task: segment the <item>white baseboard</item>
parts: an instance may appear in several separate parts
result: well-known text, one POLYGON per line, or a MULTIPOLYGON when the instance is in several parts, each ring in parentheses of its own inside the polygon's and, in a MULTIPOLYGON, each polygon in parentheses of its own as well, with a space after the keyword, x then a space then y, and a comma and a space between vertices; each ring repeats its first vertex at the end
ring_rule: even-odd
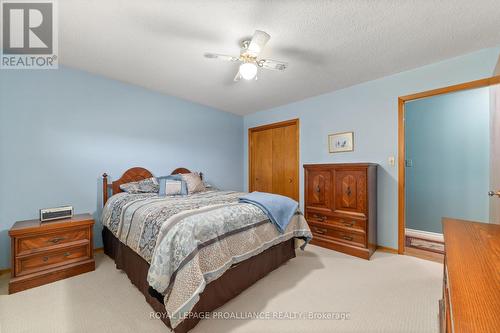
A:
POLYGON ((417 230, 406 228, 405 229, 405 235, 418 238, 440 242, 444 242, 443 234, 431 232, 417 230))

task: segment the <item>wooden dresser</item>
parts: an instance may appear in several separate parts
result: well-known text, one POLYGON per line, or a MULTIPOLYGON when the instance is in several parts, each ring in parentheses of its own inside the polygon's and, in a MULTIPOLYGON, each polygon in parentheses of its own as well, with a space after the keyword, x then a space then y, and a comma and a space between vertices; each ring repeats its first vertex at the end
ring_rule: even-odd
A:
POLYGON ((313 236, 312 244, 332 249, 362 258, 368 259, 376 249, 377 239, 377 164, 367 163, 356 163, 354 164, 320 164, 304 165, 305 173, 305 216, 310 226, 313 236))
POLYGON ((11 239, 12 267, 9 285, 9 293, 13 293, 90 271, 95 270, 95 263, 93 257, 93 229, 94 221, 90 214, 81 214, 68 219, 42 223, 38 220, 17 221, 9 231, 11 239))
POLYGON ((445 256, 443 294, 443 298, 439 303, 439 308, 441 332, 467 333, 474 332, 500 332, 500 225, 480 223, 453 219, 443 219, 443 228, 445 247, 445 256))

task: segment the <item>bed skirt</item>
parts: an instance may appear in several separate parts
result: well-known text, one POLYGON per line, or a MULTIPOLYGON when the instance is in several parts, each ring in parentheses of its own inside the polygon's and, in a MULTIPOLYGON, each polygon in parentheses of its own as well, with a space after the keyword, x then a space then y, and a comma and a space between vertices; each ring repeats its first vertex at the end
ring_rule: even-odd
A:
MULTIPOLYGON (((285 242, 276 245, 253 257, 233 266, 218 279, 208 284, 200 296, 200 299, 191 312, 194 315, 186 319, 175 328, 176 333, 187 332, 198 324, 201 316, 196 316, 196 312, 201 314, 215 310, 239 294, 257 281, 295 256, 294 238, 285 242)), ((170 322, 168 316, 164 315, 166 312, 162 296, 147 284, 147 276, 149 268, 149 263, 120 241, 104 226, 102 234, 105 254, 114 259, 117 268, 124 271, 132 282, 142 293, 155 312, 160 313, 161 320, 171 329, 170 322)), ((150 319, 148 314, 144 320, 150 319)))

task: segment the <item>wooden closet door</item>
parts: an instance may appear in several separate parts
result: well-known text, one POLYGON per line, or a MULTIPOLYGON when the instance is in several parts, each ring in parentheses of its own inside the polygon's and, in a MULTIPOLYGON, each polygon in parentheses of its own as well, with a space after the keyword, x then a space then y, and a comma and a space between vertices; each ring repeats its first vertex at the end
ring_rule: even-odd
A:
POLYGON ((272 129, 273 134, 272 149, 273 154, 272 175, 272 192, 278 194, 286 196, 298 201, 298 181, 297 177, 298 173, 297 134, 297 127, 296 124, 272 129))
POLYGON ((272 128, 268 130, 256 131, 251 133, 251 149, 252 153, 251 158, 251 180, 250 191, 272 192, 273 184, 272 180, 273 164, 273 155, 272 151, 273 143, 273 135, 272 128))
POLYGON ((299 143, 298 138, 298 119, 294 120, 271 124, 249 129, 249 156, 250 160, 249 167, 249 192, 256 191, 273 193, 287 196, 295 200, 299 201, 298 166, 298 147, 299 143))

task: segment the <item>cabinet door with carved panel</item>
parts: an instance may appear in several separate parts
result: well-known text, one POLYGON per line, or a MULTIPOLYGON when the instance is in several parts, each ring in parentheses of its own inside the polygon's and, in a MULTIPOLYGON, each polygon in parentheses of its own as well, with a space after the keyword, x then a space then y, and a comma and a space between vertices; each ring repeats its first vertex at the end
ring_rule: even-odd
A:
POLYGON ((319 210, 327 212, 331 212, 331 194, 332 174, 330 170, 306 169, 306 208, 311 209, 319 210))
POLYGON ((362 216, 366 216, 367 210, 367 195, 366 191, 367 187, 367 177, 366 170, 357 170, 355 169, 351 170, 343 168, 334 170, 335 175, 334 178, 335 185, 334 194, 334 212, 339 213, 350 213, 362 216))

